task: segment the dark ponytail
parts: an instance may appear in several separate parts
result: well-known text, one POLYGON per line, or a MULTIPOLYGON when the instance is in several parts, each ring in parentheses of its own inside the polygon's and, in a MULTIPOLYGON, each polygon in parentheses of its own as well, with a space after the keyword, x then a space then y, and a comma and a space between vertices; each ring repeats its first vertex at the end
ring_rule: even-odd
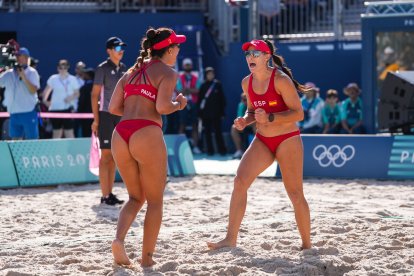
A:
POLYGON ((170 47, 166 47, 159 50, 155 50, 151 49, 153 45, 169 37, 172 31, 171 29, 167 28, 161 28, 155 29, 151 27, 147 31, 145 36, 141 42, 141 47, 140 54, 137 59, 136 62, 129 70, 130 71, 136 70, 140 68, 144 62, 145 59, 149 57, 156 57, 161 58, 168 49, 170 47))
POLYGON ((293 78, 292 72, 291 71, 286 65, 282 56, 274 54, 276 49, 272 42, 266 39, 267 40, 264 40, 270 49, 270 50, 272 54, 272 59, 275 65, 276 65, 287 75, 288 75, 294 84, 297 90, 301 92, 307 92, 309 89, 305 86, 301 84, 293 78))

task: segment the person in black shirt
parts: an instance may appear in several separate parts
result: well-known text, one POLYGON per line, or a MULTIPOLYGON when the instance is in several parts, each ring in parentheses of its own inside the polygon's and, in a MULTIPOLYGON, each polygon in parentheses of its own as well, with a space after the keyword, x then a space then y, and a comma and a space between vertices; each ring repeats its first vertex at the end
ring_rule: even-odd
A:
MULTIPOLYGON (((80 90, 80 94, 78 102, 78 108, 77 113, 92 113, 91 100, 91 94, 93 85, 94 75, 94 70, 91 68, 83 69, 83 74, 82 72, 84 83, 80 90)), ((80 122, 81 131, 82 137, 91 137, 92 132, 91 127, 92 122, 93 124, 93 119, 81 119, 80 122)))
POLYGON ((201 85, 199 93, 199 100, 198 105, 199 115, 202 121, 204 128, 207 146, 207 151, 208 155, 213 155, 215 152, 212 141, 212 133, 214 130, 217 149, 221 155, 225 155, 227 151, 224 142, 221 124, 225 114, 225 107, 226 103, 224 94, 222 88, 221 82, 215 79, 215 73, 213 67, 207 67, 205 70, 205 82, 201 85))

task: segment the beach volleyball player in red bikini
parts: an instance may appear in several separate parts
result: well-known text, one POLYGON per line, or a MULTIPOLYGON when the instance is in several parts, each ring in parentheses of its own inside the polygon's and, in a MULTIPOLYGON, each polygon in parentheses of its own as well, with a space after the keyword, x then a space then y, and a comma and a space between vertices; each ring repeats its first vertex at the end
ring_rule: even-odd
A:
POLYGON ((163 195, 167 174, 167 153, 162 130, 161 114, 168 114, 185 108, 187 102, 185 97, 181 94, 172 100, 178 74, 172 68, 176 62, 180 43, 185 42, 186 37, 182 35, 176 35, 173 30, 166 28, 153 29, 149 28, 141 44, 141 52, 136 63, 119 81, 116 87, 109 106, 109 112, 123 117, 116 127, 112 137, 112 150, 115 161, 129 194, 129 200, 122 208, 119 216, 115 240, 112 243, 112 250, 115 262, 124 265, 129 265, 130 261, 125 251, 124 242, 126 235, 138 212, 146 201, 147 209, 145 217, 141 265, 145 267, 154 265, 153 256, 162 220, 163 206, 163 195))
POLYGON ((247 64, 251 73, 242 80, 242 88, 247 97, 247 111, 245 116, 236 118, 233 123, 238 130, 242 130, 251 123, 256 123, 257 133, 251 144, 242 157, 234 182, 234 187, 231 198, 227 236, 219 242, 207 242, 209 249, 216 249, 224 247, 235 247, 241 223, 245 213, 247 201, 247 191, 257 176, 261 173, 276 160, 280 168, 284 185, 288 195, 293 205, 297 224, 302 241, 302 248, 307 249, 311 247, 310 232, 310 211, 303 192, 303 147, 297 122, 302 120, 304 115, 297 90, 303 92, 308 89, 293 79, 291 72, 283 63, 283 58, 275 54, 275 47, 270 41, 258 40, 253 40, 243 44, 242 48, 245 54, 247 64), (274 68, 268 65, 269 59, 273 60, 274 68))

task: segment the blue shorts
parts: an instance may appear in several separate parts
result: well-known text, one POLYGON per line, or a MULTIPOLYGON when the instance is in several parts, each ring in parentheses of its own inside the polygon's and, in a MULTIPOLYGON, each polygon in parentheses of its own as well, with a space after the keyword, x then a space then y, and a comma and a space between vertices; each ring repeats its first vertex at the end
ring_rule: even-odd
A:
POLYGON ((16 113, 10 114, 9 130, 9 134, 11 138, 37 139, 39 139, 39 126, 38 128, 39 123, 37 111, 35 110, 30 112, 16 113))

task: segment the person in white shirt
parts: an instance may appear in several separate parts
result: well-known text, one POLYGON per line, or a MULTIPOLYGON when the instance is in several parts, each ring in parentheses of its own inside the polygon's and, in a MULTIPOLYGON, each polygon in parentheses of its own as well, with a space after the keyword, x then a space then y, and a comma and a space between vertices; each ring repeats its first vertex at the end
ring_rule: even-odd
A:
MULTIPOLYGON (((65 113, 73 112, 73 103, 79 96, 79 84, 75 77, 67 72, 70 66, 68 60, 60 60, 58 64, 58 74, 54 74, 48 79, 46 87, 43 92, 43 101, 48 107, 50 112, 65 113), (50 101, 48 101, 50 94, 53 91, 50 101)), ((53 138, 62 138, 62 133, 65 138, 74 138, 74 124, 73 119, 65 119, 57 118, 51 120, 53 128, 53 138)))

